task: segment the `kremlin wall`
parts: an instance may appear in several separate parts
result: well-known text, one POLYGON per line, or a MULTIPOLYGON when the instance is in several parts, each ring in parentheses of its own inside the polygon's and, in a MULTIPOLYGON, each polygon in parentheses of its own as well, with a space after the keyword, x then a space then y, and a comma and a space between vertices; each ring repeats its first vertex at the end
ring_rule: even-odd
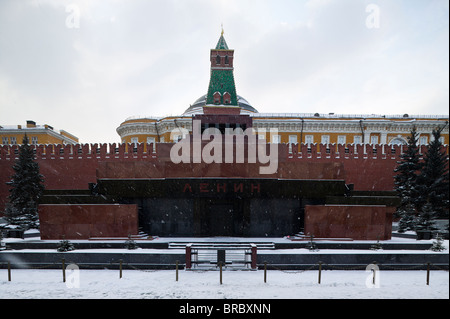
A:
MULTIPOLYGON (((326 195, 335 199, 327 199, 326 204, 331 208, 324 210, 324 205, 310 205, 306 202, 302 204, 304 226, 292 224, 321 237, 350 237, 354 239, 390 239, 392 214, 395 210, 396 200, 393 191, 393 172, 404 146, 400 145, 309 145, 295 145, 279 144, 279 166, 276 174, 265 178, 276 180, 294 180, 307 181, 310 187, 321 189, 320 185, 313 182, 341 181, 347 187, 352 184, 350 197, 342 197, 345 191, 339 190, 331 194, 329 190, 325 191, 326 195), (344 224, 351 213, 366 226, 358 232, 356 227, 343 226, 343 231, 336 230, 340 218, 344 224), (334 227, 326 226, 326 230, 321 229, 327 220, 334 220, 334 227), (371 222, 372 218, 378 218, 377 226, 371 222), (342 208, 350 202, 349 211, 342 208), (372 209, 375 213, 369 214, 372 209)), ((187 181, 179 185, 177 190, 171 189, 170 193, 202 192, 201 188, 195 186, 195 180, 222 182, 224 178, 228 180, 259 181, 255 164, 174 164, 170 162, 169 155, 173 143, 162 143, 155 146, 150 144, 107 144, 43 145, 32 146, 36 151, 36 160, 39 164, 41 173, 45 178, 45 185, 47 192, 60 200, 69 196, 81 194, 87 198, 92 195, 92 186, 103 180, 158 180, 183 179, 187 181)), ((122 203, 84 200, 80 205, 56 205, 51 200, 46 204, 42 204, 40 210, 42 239, 103 237, 104 235, 125 237, 131 234, 137 234, 139 228, 137 203, 122 203), (94 216, 96 221, 76 221, 72 228, 69 221, 78 218, 79 214, 94 216), (56 226, 55 215, 65 220, 64 225, 56 226), (104 225, 106 216, 112 217, 111 225, 104 225), (121 216, 121 223, 117 225, 117 216, 121 216), (91 230, 85 230, 88 223, 91 230)), ((2 210, 7 201, 8 187, 4 181, 8 181, 13 172, 11 167, 17 156, 18 150, 17 146, 0 146, 0 209, 2 210)), ((273 185, 261 186, 255 182, 252 186, 258 194, 264 188, 263 192, 275 192, 273 185)), ((225 190, 225 186, 208 185, 211 196, 215 197, 225 190)), ((304 190, 302 196, 312 198, 316 195, 307 195, 304 190)), ((289 197, 288 190, 281 197, 289 197)), ((425 145, 420 152, 425 153, 425 145)))
MULTIPOLYGON (((345 180, 347 184, 353 184, 356 191, 392 191, 394 186, 394 170, 405 146, 401 145, 331 145, 315 144, 310 147, 305 144, 291 146, 291 152, 288 144, 280 144, 279 161, 300 169, 281 172, 279 178, 286 178, 327 179, 329 176, 321 176, 322 172, 314 172, 307 164, 318 163, 330 163, 341 165, 343 171, 339 173, 339 178, 345 180)), ((126 172, 131 165, 138 165, 144 163, 156 163, 159 158, 167 158, 169 150, 173 143, 162 143, 155 146, 148 144, 120 144, 116 145, 117 144, 79 144, 31 145, 36 151, 36 161, 40 167, 40 173, 44 176, 46 189, 65 190, 72 189, 89 190, 89 183, 96 183, 99 166, 107 162, 119 163, 123 164, 122 169, 118 169, 115 174, 119 176, 126 172)), ((12 166, 17 157, 19 145, 0 145, 0 201, 0 211, 3 210, 9 194, 7 182, 13 174, 12 166)), ((174 166, 172 171, 151 170, 144 171, 138 170, 148 178, 157 178, 164 174, 173 177, 194 177, 195 172, 179 170, 174 166)), ((234 177, 248 177, 245 168, 241 174, 234 177)), ((425 153, 427 146, 421 146, 421 154, 425 153)), ((208 177, 207 173, 202 175, 208 177)))

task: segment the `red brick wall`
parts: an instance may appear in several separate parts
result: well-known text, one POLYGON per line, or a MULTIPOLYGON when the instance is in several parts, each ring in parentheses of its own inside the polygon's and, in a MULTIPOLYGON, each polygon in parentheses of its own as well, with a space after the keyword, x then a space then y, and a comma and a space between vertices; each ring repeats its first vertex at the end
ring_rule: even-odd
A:
POLYGON ((314 206, 305 206, 305 227, 304 231, 306 235, 312 235, 316 238, 351 238, 355 240, 387 240, 391 238, 393 209, 382 206, 355 206, 329 205, 321 206, 318 205, 314 206))
POLYGON ((88 239, 94 237, 128 237, 128 235, 138 235, 138 210, 137 205, 39 205, 39 212, 41 239, 88 239))
MULTIPOLYGON (((345 152, 345 146, 330 145, 328 153, 325 145, 312 145, 310 153, 306 145, 293 145, 290 153, 287 145, 279 144, 279 172, 270 176, 259 175, 259 167, 266 166, 258 164, 173 164, 170 160, 170 150, 172 143, 157 144, 156 152, 145 152, 154 148, 147 144, 139 144, 135 153, 132 146, 127 144, 61 145, 40 145, 36 147, 36 160, 39 164, 41 173, 45 179, 45 185, 47 189, 88 189, 88 183, 95 183, 97 179, 97 169, 101 168, 99 174, 103 177, 126 177, 130 178, 137 177, 143 178, 204 176, 215 177, 260 177, 322 179, 344 179, 347 184, 353 183, 355 190, 368 191, 375 191, 392 190, 394 185, 393 180, 394 170, 402 150, 402 146, 394 146, 395 154, 391 152, 391 146, 376 146, 377 154, 373 154, 373 145, 347 145, 348 153, 345 152)), ((0 212, 3 211, 9 192, 9 186, 6 185, 13 173, 12 166, 16 158, 15 151, 19 146, 0 146, 0 212)))
MULTIPOLYGON (((122 144, 118 145, 117 153, 115 152, 116 144, 86 144, 82 145, 38 145, 36 148, 36 160, 40 168, 40 172, 44 177, 44 182, 46 189, 88 189, 88 183, 95 183, 97 179, 96 172, 100 161, 111 161, 132 162, 156 158, 155 154, 144 152, 144 144, 139 144, 136 153, 126 153, 127 149, 132 149, 130 145, 122 144)), ((0 216, 3 211, 9 195, 9 186, 6 184, 14 173, 12 167, 17 157, 18 149, 19 145, 9 146, 0 146, 0 216)), ((152 149, 152 145, 146 145, 147 149, 152 149)))

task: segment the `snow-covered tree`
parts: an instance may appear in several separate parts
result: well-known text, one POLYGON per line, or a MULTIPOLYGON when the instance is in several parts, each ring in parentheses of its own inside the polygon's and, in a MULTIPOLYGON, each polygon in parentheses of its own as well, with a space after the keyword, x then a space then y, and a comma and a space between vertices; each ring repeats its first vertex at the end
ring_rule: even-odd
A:
POLYGON ((75 249, 74 245, 68 240, 64 239, 60 241, 57 247, 57 251, 60 252, 64 252, 76 250, 75 249))
POLYGON ((432 229, 433 220, 437 218, 448 218, 449 200, 449 180, 448 157, 444 149, 440 140, 440 135, 443 128, 439 128, 432 132, 434 138, 430 143, 427 151, 424 157, 424 163, 420 174, 417 178, 417 186, 418 194, 416 207, 418 208, 418 212, 420 224, 420 228, 429 230, 432 229))
POLYGON ((446 250, 446 248, 443 244, 443 240, 441 236, 438 234, 435 241, 433 241, 433 244, 431 248, 432 251, 438 251, 438 252, 446 250))
POLYGON ((400 218, 399 225, 399 232, 402 232, 415 229, 417 210, 416 203, 417 205, 418 190, 416 186, 417 180, 422 164, 420 161, 419 149, 417 145, 418 139, 418 134, 414 126, 408 139, 408 144, 405 152, 401 155, 401 159, 394 171, 398 174, 394 176, 395 184, 395 188, 401 200, 401 202, 396 212, 396 216, 400 218))
POLYGON ((38 201, 42 194, 44 189, 42 176, 39 172, 39 165, 34 160, 34 155, 33 150, 29 144, 28 138, 25 134, 22 144, 19 149, 19 157, 13 166, 14 174, 11 179, 7 184, 11 186, 9 200, 5 212, 5 216, 9 225, 17 226, 26 230, 32 228, 39 228, 38 207, 38 201))

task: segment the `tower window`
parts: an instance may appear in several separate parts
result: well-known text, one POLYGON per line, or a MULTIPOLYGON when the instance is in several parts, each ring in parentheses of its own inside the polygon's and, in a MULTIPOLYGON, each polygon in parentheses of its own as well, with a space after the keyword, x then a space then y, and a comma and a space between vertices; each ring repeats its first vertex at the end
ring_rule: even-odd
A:
POLYGON ((221 64, 221 59, 219 55, 217 55, 216 58, 216 64, 219 65, 221 64))
POLYGON ((231 102, 231 97, 230 93, 226 92, 225 92, 223 96, 224 102, 224 104, 230 104, 231 102))
POLYGON ((213 94, 214 104, 220 104, 221 98, 221 94, 218 92, 216 92, 213 94))
POLYGON ((225 56, 225 64, 228 65, 229 64, 229 60, 228 56, 225 56))

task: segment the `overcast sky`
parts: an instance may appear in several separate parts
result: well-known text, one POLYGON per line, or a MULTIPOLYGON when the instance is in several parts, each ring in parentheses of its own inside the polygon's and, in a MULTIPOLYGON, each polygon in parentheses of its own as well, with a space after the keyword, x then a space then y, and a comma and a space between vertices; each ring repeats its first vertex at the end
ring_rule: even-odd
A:
POLYGON ((449 114, 449 0, 149 0, 145 1, 121 0, 100 1, 88 0, 0 0, 0 125, 25 124, 26 120, 33 120, 42 125, 48 124, 76 135, 82 143, 121 142, 115 129, 129 116, 157 116, 180 115, 198 98, 207 92, 210 72, 209 51, 217 44, 223 23, 227 45, 235 51, 234 75, 238 94, 244 97, 261 113, 279 113, 402 114, 449 114))

